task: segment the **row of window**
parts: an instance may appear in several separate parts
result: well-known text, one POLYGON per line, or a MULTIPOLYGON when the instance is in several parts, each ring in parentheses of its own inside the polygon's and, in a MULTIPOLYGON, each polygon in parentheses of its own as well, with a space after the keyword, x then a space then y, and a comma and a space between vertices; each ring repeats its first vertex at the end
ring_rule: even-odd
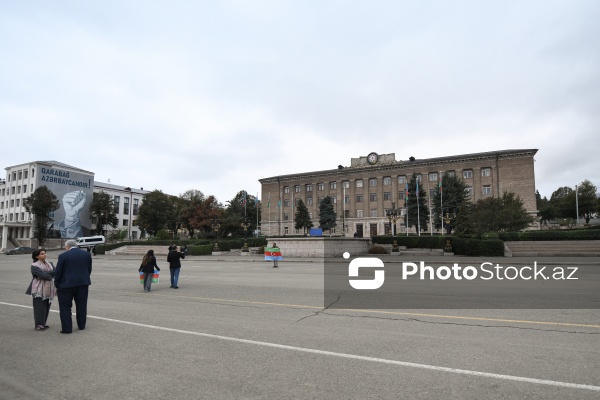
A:
MULTIPOLYGON (((12 181, 20 180, 29 178, 28 177, 28 170, 22 170, 18 171, 13 171, 12 174, 8 174, 7 177, 7 181, 11 182, 11 178, 12 176, 12 181)), ((32 179, 34 176, 35 170, 32 169, 31 174, 32 179)))
MULTIPOLYGON (((27 192, 27 185, 19 185, 17 186, 13 186, 10 188, 4 188, 0 191, 0 195, 3 196, 14 194, 28 193, 27 192)), ((31 191, 33 191, 33 184, 31 184, 31 191)))
POLYGON ((3 219, 6 221, 10 222, 15 221, 23 221, 23 222, 27 221, 30 216, 30 214, 28 213, 23 212, 19 213, 15 213, 5 214, 3 219), (20 219, 19 217, 20 214, 20 219))
MULTIPOLYGON (((482 195, 492 195, 492 190, 491 185, 482 185, 482 195)), ((392 192, 383 192, 383 201, 392 201, 392 192)), ((362 203, 364 200, 364 194, 355 194, 355 203, 362 203)), ((377 202, 377 193, 369 193, 369 202, 377 202)), ((399 200, 405 200, 406 196, 405 191, 399 191, 397 198, 399 200)), ((306 197, 306 203, 309 207, 313 205, 313 197, 306 197)), ((345 194, 344 199, 344 204, 350 204, 350 196, 345 194)), ((289 199, 284 199, 283 203, 284 207, 289 207, 291 203, 289 199)), ((467 187, 467 192, 468 196, 473 196, 473 191, 472 187, 467 187)), ((429 195, 433 197, 437 189, 430 189, 429 195)), ((325 198, 323 197, 318 197, 318 205, 325 198)), ((332 196, 332 202, 336 205, 336 198, 332 196)), ((298 206, 300 199, 295 199, 296 206, 298 206)))
MULTIPOLYGON (((427 174, 429 182, 437 182, 440 176, 436 172, 427 174)), ((469 169, 470 170, 463 170, 463 179, 471 179, 473 176, 473 170, 469 169)), ((481 177, 487 177, 491 176, 491 168, 481 168, 481 177)), ((392 177, 383 177, 382 182, 384 186, 392 185, 392 177)), ((377 187, 377 178, 369 178, 368 183, 369 187, 377 187)), ((407 184, 407 176, 398 176, 398 184, 407 184)), ((328 183, 330 191, 337 189, 337 181, 333 181, 328 183)), ((355 187, 359 188, 363 188, 363 180, 360 179, 355 180, 355 187)), ((305 184, 305 192, 313 192, 313 184, 305 184)), ((317 183, 317 190, 321 191, 325 190, 325 183, 317 183)), ((342 188, 350 188, 350 181, 342 181, 342 188)), ((301 185, 295 185, 293 188, 295 193, 301 193, 301 185)), ((283 189, 283 193, 290 193, 291 187, 286 185, 283 189)), ((422 182, 422 175, 417 173, 416 178, 419 182, 422 182)), ((455 171, 448 171, 448 176, 455 176, 455 171)))

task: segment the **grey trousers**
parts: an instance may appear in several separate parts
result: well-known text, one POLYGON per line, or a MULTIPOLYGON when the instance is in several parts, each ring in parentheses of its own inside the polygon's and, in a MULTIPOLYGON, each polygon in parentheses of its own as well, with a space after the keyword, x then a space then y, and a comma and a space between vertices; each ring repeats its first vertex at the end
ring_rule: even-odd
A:
POLYGON ((51 304, 49 300, 43 300, 40 298, 33 298, 33 309, 35 325, 37 326, 39 325, 44 326, 46 325, 50 309, 50 304, 51 304))
POLYGON ((153 273, 148 273, 144 272, 144 291, 147 292, 151 290, 152 280, 153 273))

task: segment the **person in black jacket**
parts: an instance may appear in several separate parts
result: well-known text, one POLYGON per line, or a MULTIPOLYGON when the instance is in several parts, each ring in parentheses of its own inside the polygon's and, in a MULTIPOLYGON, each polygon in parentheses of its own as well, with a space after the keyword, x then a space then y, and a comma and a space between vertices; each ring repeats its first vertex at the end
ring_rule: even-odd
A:
POLYGON ((148 250, 147 254, 143 258, 142 262, 139 269, 139 272, 144 272, 144 292, 151 292, 152 277, 155 269, 160 272, 160 268, 157 265, 153 250, 148 250))
POLYGON ((84 330, 86 326, 87 306, 89 288, 91 281, 90 277, 92 272, 92 257, 90 253, 78 248, 76 240, 68 239, 65 244, 66 251, 59 255, 54 277, 54 283, 57 289, 57 294, 62 328, 61 333, 70 334, 72 331, 72 305, 74 300, 76 309, 76 319, 79 330, 84 330))
POLYGON ((184 247, 180 248, 181 251, 177 251, 177 247, 173 247, 169 253, 168 252, 167 260, 169 263, 171 283, 171 288, 178 289, 178 280, 181 267, 181 262, 180 260, 185 258, 185 251, 184 247))

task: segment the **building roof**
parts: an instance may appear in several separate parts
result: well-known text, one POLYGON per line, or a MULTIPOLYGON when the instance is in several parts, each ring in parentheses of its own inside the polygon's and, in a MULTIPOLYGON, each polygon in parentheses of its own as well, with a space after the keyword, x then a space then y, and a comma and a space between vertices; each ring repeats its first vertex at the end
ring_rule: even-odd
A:
POLYGON ((52 160, 47 161, 36 161, 5 167, 5 171, 16 167, 35 164, 45 165, 53 167, 57 167, 71 170, 72 171, 84 173, 93 175, 96 173, 89 171, 85 170, 67 164, 52 160))
POLYGON ((325 176, 345 175, 356 172, 369 171, 394 170, 399 168, 410 167, 420 167, 432 165, 439 165, 460 162, 499 158, 507 158, 519 156, 532 156, 536 154, 539 149, 518 149, 514 150, 506 150, 487 152, 423 159, 416 159, 413 161, 405 160, 384 164, 365 167, 339 167, 335 169, 307 172, 276 176, 259 179, 259 182, 266 183, 282 180, 290 180, 302 178, 325 176))
POLYGON ((124 186, 117 185, 110 183, 106 183, 102 182, 94 181, 94 184, 95 188, 99 188, 101 189, 103 188, 112 190, 127 191, 131 191, 132 193, 141 194, 145 194, 149 192, 149 191, 141 189, 132 188, 124 186))

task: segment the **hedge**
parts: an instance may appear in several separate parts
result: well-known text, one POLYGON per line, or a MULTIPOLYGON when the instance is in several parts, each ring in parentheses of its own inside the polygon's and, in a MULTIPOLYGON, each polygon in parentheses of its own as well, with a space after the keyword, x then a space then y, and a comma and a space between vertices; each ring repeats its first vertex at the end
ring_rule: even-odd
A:
POLYGON ((504 241, 497 239, 486 239, 488 240, 466 238, 450 237, 454 254, 458 255, 473 256, 504 256, 504 241))
MULTIPOLYGON (((129 242, 124 242, 101 245, 96 246, 96 254, 106 254, 106 252, 123 246, 135 245, 140 246, 168 247, 173 244, 180 246, 186 245, 188 249, 188 254, 193 255, 199 255, 210 254, 210 252, 205 253, 206 250, 194 250, 200 252, 198 254, 190 252, 191 247, 204 248, 204 246, 208 246, 208 248, 212 249, 214 245, 214 240, 204 239, 198 239, 196 240, 153 240, 129 242)), ((222 239, 217 242, 221 251, 228 251, 232 249, 240 249, 243 247, 244 239, 222 239)), ((265 246, 268 240, 264 237, 260 237, 258 238, 247 238, 249 248, 250 247, 256 247, 265 246)))
POLYGON ((444 245, 445 236, 427 236, 422 236, 375 236, 371 238, 374 245, 375 244, 393 244, 394 239, 399 246, 405 246, 409 248, 441 249, 444 245))
POLYGON ((511 232, 502 232, 498 233, 498 237, 502 240, 507 241, 543 241, 576 240, 600 240, 600 229, 575 229, 573 230, 553 230, 533 231, 511 232))

